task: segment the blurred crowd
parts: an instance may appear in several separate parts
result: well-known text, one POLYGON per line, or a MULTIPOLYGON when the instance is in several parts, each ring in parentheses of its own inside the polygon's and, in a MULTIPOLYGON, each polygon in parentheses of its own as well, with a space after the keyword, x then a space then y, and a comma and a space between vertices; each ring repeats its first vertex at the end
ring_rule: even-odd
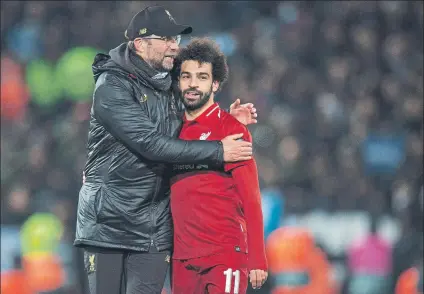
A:
POLYGON ((84 1, 1 1, 1 191, 1 225, 20 225, 34 212, 47 211, 56 214, 65 225, 64 241, 73 242, 77 201, 86 157, 86 145, 91 95, 75 98, 65 96, 47 105, 37 102, 28 84, 27 65, 37 59, 54 64, 70 48, 86 46, 105 52, 125 41, 124 31, 134 13, 149 5, 159 4, 168 8, 179 23, 193 25, 193 36, 210 36, 217 40, 228 57, 230 72, 229 82, 218 96, 218 102, 226 108, 239 96, 243 102, 254 102, 259 114, 259 123, 249 127, 253 137, 262 188, 276 188, 284 198, 286 214, 304 214, 317 209, 332 212, 359 210, 375 215, 389 215, 406 224, 404 232, 414 231, 413 236, 422 235, 423 112, 423 1, 207 1, 112 1, 106 2, 84 1))

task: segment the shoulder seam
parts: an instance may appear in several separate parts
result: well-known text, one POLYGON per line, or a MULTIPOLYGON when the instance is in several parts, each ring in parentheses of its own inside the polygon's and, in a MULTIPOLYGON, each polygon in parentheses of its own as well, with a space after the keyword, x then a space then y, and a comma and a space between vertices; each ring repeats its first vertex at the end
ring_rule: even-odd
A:
MULTIPOLYGON (((112 73, 112 74, 109 72, 107 72, 106 75, 110 75, 111 77, 111 79, 116 80, 124 87, 128 90, 128 91, 133 92, 133 89, 131 87, 131 83, 127 80, 126 82, 129 84, 124 83, 121 79, 121 77, 112 73)), ((106 77, 105 78, 106 80, 106 77)))

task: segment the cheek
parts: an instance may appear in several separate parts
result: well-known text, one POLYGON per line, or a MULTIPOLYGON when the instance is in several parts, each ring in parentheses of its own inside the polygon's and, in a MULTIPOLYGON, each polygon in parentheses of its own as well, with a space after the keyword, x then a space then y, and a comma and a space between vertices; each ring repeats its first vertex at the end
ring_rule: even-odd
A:
POLYGON ((162 48, 158 47, 154 47, 153 49, 152 47, 150 52, 153 57, 157 59, 161 59, 164 58, 165 54, 164 50, 162 48))
POLYGON ((155 57, 159 59, 160 59, 164 58, 164 54, 165 56, 164 52, 163 52, 160 50, 155 50, 155 57))
POLYGON ((187 86, 186 85, 187 83, 183 81, 180 81, 179 83, 179 87, 182 92, 184 89, 186 89, 187 86))

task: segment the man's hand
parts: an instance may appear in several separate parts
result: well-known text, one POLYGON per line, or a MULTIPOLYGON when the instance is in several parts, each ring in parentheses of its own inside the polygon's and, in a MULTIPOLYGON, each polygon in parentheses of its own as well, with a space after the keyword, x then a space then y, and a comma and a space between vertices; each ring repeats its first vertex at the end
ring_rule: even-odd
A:
POLYGON ((252 288, 255 289, 260 289, 265 282, 266 282, 268 275, 267 271, 257 269, 255 270, 251 270, 249 274, 250 282, 252 284, 252 288))
POLYGON ((257 123, 257 119, 256 107, 255 109, 253 103, 239 104, 241 103, 240 99, 236 99, 236 101, 230 105, 230 114, 234 117, 240 122, 245 125, 253 124, 257 123))
POLYGON ((250 160, 252 157, 253 148, 252 147, 252 143, 240 140, 237 140, 242 138, 243 134, 237 134, 235 135, 230 135, 221 140, 223 145, 224 153, 224 162, 234 162, 246 160, 250 160))

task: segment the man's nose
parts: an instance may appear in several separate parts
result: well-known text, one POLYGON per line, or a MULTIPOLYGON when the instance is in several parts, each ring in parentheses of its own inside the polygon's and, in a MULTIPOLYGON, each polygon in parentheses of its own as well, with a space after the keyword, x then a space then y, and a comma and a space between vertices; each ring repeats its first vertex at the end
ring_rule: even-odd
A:
POLYGON ((197 79, 195 78, 191 78, 190 81, 189 86, 192 88, 197 88, 198 86, 197 79))
POLYGON ((172 42, 170 46, 171 51, 172 50, 176 50, 175 51, 179 50, 179 44, 176 42, 172 42))

